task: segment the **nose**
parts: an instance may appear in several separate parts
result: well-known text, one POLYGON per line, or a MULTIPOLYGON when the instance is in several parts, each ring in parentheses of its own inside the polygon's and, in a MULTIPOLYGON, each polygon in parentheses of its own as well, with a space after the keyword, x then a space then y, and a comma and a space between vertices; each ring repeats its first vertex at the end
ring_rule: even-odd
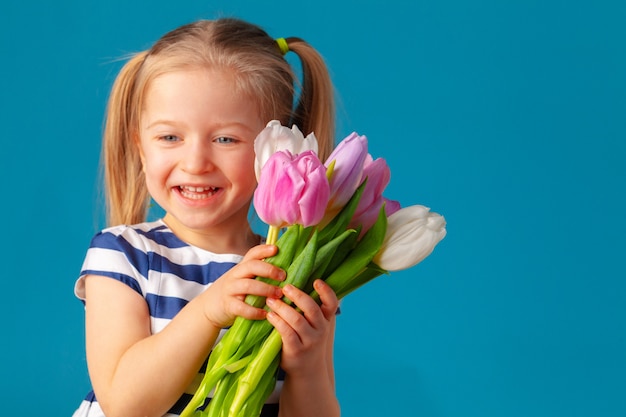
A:
POLYGON ((188 173, 195 174, 200 174, 212 170, 214 166, 209 144, 201 140, 197 139, 190 140, 188 139, 184 148, 184 154, 181 163, 182 170, 188 173))

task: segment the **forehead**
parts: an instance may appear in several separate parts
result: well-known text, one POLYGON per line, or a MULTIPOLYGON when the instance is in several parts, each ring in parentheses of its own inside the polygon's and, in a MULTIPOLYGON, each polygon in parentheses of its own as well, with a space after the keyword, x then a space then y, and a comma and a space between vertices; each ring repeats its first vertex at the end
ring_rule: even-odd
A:
POLYGON ((156 76, 147 86, 141 111, 141 120, 152 123, 156 119, 171 119, 191 122, 199 122, 203 119, 207 119, 236 122, 241 124, 252 125, 264 124, 258 101, 249 94, 244 94, 238 83, 238 79, 233 73, 226 70, 195 68, 168 72, 156 76))

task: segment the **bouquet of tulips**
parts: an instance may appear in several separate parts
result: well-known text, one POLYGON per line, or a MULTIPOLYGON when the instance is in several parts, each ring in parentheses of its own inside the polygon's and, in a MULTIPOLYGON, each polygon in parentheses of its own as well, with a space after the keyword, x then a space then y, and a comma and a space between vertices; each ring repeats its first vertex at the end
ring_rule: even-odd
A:
MULTIPOLYGON (((290 129, 272 120, 255 140, 257 186, 254 197, 254 207, 260 218, 269 225, 267 243, 279 246, 278 254, 265 260, 287 271, 286 280, 280 283, 260 277, 256 278, 277 285, 291 284, 309 293, 319 302, 319 297, 312 287, 313 280, 322 279, 331 286, 340 299, 380 275, 414 266, 431 253, 435 246, 446 234, 444 218, 425 207, 418 205, 401 208, 398 202, 383 198, 383 192, 390 179, 390 170, 383 158, 373 159, 368 150, 366 137, 354 133, 345 138, 334 150, 326 161, 320 161, 317 155, 317 140, 312 132, 305 138, 295 125, 290 129)), ((258 417, 264 403, 275 387, 282 344, 280 335, 267 320, 249 320, 238 317, 214 348, 209 358, 205 375, 195 394, 181 416, 236 417, 258 417), (200 410, 212 390, 214 395, 205 410, 200 410)), ((248 295, 245 302, 265 309, 265 298, 248 295)))

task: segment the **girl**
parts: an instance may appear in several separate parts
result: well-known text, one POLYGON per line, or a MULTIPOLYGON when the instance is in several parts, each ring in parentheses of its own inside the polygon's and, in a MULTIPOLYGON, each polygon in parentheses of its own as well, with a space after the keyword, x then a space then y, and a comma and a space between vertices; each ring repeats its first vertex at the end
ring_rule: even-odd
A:
POLYGON ((314 131, 320 142, 320 157, 325 161, 333 145, 334 123, 332 88, 324 62, 314 49, 299 38, 273 40, 260 28, 236 19, 190 23, 164 35, 150 50, 136 54, 124 66, 114 84, 109 100, 103 148, 108 227, 94 237, 75 288, 76 295, 85 302, 87 362, 93 389, 73 416, 177 416, 189 401, 202 377, 202 367, 221 333, 238 315, 252 319, 268 318, 284 339, 280 366, 286 374, 262 411, 266 416, 339 416, 339 406, 335 395, 332 350, 338 301, 332 290, 320 280, 315 284, 323 302, 319 306, 305 293, 287 285, 282 289, 250 278, 261 276, 281 281, 285 272, 261 260, 276 253, 276 247, 261 244, 262 238, 252 232, 247 218, 255 185, 253 140, 269 120, 278 119, 285 125, 296 124, 304 132, 314 131), (297 53, 303 65, 303 84, 294 110, 294 74, 283 56, 288 50, 297 53), (146 223, 149 195, 166 211, 162 219, 146 223), (243 300, 246 294, 265 296, 271 313, 249 306, 243 300), (303 314, 279 300, 285 294, 303 314))

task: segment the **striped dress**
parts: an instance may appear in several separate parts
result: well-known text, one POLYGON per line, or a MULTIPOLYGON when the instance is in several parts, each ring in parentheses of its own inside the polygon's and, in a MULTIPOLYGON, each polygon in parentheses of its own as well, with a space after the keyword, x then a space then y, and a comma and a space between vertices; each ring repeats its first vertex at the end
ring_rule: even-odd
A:
MULTIPOLYGON (((177 238, 162 220, 129 226, 116 226, 103 230, 93 238, 82 267, 81 273, 75 285, 75 295, 84 302, 85 298, 84 280, 86 275, 97 275, 109 277, 125 284, 144 298, 149 309, 152 334, 160 332, 189 301, 201 293, 229 269, 242 260, 242 256, 233 254, 216 254, 190 245, 177 238)), ((91 391, 82 402, 72 417, 100 417, 104 416, 94 395, 91 391)), ((190 400, 203 376, 204 369, 201 369, 194 382, 165 416, 169 417, 178 416, 190 400)), ((278 395, 283 382, 279 380, 273 393, 268 399, 262 416, 276 416, 278 411, 278 395)))

